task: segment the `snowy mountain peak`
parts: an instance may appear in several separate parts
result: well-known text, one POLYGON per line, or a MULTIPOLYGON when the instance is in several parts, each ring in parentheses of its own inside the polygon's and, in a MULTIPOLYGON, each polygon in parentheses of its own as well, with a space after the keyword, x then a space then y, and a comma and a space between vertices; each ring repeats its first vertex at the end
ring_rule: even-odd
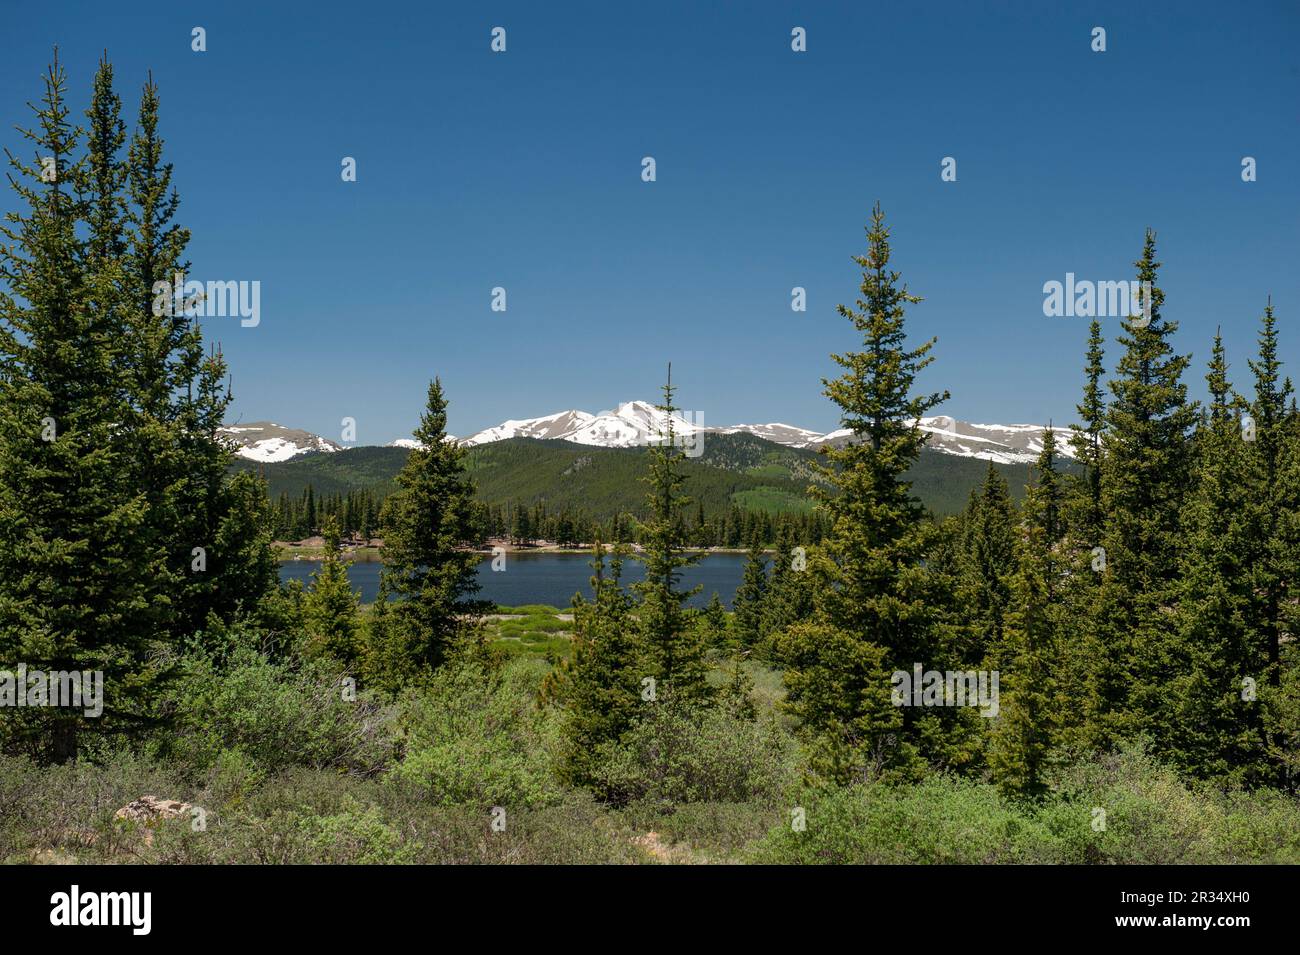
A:
MULTIPOLYGON (((1045 426, 1033 424, 981 424, 962 421, 947 415, 919 418, 918 427, 927 434, 926 447, 939 452, 1007 464, 1035 462, 1042 449, 1042 436, 1045 426)), ((827 434, 809 443, 810 448, 825 445, 840 446, 852 440, 852 433, 845 428, 827 434)), ((1057 454, 1065 458, 1074 458, 1074 451, 1069 442, 1070 428, 1055 427, 1057 454)))
POLYGON ((218 430, 218 434, 231 442, 238 457, 262 463, 269 463, 285 461, 303 454, 316 452, 330 453, 342 450, 340 445, 304 430, 285 427, 271 421, 262 421, 228 425, 218 430))
MULTIPOLYGON (((647 444, 666 429, 667 416, 651 403, 638 400, 621 402, 615 410, 592 414, 577 410, 563 411, 537 418, 509 420, 463 439, 462 444, 472 446, 515 437, 561 440, 592 446, 627 447, 647 444)), ((692 434, 701 428, 680 415, 673 415, 673 427, 678 434, 692 434)))
MULTIPOLYGON (((533 418, 508 420, 459 440, 461 445, 470 447, 518 437, 565 441, 596 447, 636 447, 654 443, 666 429, 667 415, 651 402, 634 400, 619 403, 614 410, 595 414, 573 409, 533 418)), ((927 436, 927 447, 937 452, 1007 464, 1034 462, 1041 451, 1043 426, 1034 424, 986 424, 966 422, 944 414, 919 419, 918 426, 927 436)), ((266 421, 227 426, 221 432, 236 444, 239 457, 261 462, 285 461, 303 454, 344 450, 338 444, 310 433, 266 421)), ((673 414, 673 430, 677 435, 713 434, 748 434, 789 447, 815 449, 823 445, 842 446, 854 439, 847 428, 823 433, 779 422, 708 426, 691 412, 673 414)), ((1075 456, 1069 443, 1070 429, 1056 427, 1057 449, 1062 458, 1075 456)), ((421 446, 414 438, 400 438, 389 443, 389 447, 416 448, 421 446)))

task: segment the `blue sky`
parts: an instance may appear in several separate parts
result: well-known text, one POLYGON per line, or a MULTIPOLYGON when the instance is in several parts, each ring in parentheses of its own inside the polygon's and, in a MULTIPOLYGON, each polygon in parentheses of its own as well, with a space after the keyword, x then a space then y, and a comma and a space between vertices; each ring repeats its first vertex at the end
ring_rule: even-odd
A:
POLYGON ((1196 356, 1191 383, 1199 396, 1209 339, 1220 324, 1241 384, 1266 294, 1274 295, 1289 364, 1300 357, 1300 4, 1274 1, 1233 8, 1195 3, 978 4, 738 3, 575 4, 129 3, 13 4, 0 42, 1 144, 12 149, 55 43, 82 109, 99 52, 107 48, 130 108, 149 69, 161 87, 164 129, 192 241, 193 277, 261 281, 261 325, 212 318, 207 325, 232 364, 236 419, 271 419, 338 439, 342 416, 356 417, 359 444, 384 443, 414 427, 429 377, 440 374, 452 402, 450 428, 461 435, 505 419, 655 396, 671 359, 681 404, 713 424, 778 420, 826 431, 838 425, 834 407, 820 394, 831 351, 854 348, 855 333, 833 308, 855 296, 867 212, 880 199, 894 230, 895 263, 923 302, 909 313, 911 335, 940 338, 922 385, 953 392, 942 411, 970 421, 1071 421, 1078 396, 1087 320, 1043 316, 1044 281, 1129 278, 1147 225, 1158 230, 1167 316, 1180 320, 1179 348, 1196 356), (489 51, 491 27, 507 29, 507 53, 489 51), (1258 182, 1241 182, 1241 157, 1257 158, 1258 182), (808 312, 791 312, 790 289, 807 288, 808 312), (340 180, 341 157, 357 158, 358 182, 340 180), (807 28, 807 53, 790 51, 792 27, 807 28), (942 157, 957 158, 957 182, 940 181, 942 157), (490 310, 492 287, 507 288, 507 312, 490 310), (191 27, 207 29, 207 52, 191 51, 191 27), (1107 52, 1091 52, 1092 27, 1107 29, 1107 52), (640 181, 644 155, 656 157, 657 182, 640 181))

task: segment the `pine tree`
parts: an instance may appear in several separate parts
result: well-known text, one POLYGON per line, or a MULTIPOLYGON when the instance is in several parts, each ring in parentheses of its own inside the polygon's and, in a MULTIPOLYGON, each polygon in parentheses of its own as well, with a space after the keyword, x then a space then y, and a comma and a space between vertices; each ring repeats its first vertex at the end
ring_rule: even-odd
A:
POLYGON ((644 551, 638 558, 645 567, 645 579, 632 587, 639 598, 637 617, 642 633, 648 675, 654 677, 664 693, 671 693, 673 698, 687 704, 708 699, 712 692, 708 683, 703 643, 686 607, 686 602, 697 590, 681 589, 682 569, 698 562, 699 555, 686 552, 685 526, 678 519, 681 509, 691 502, 680 491, 685 478, 681 468, 686 453, 677 441, 670 365, 661 405, 656 406, 662 415, 662 430, 657 443, 650 448, 648 518, 637 526, 644 551))
POLYGON ((144 532, 147 505, 128 479, 132 460, 118 433, 127 414, 121 370, 121 284, 110 252, 93 246, 105 238, 80 225, 93 212, 104 214, 105 203, 86 200, 76 187, 87 185, 89 162, 76 158, 81 132, 70 123, 64 71, 56 59, 46 75, 43 102, 34 108, 37 129, 23 132, 42 162, 34 166, 9 155, 12 186, 28 211, 7 214, 0 251, 0 276, 7 290, 0 294, 0 660, 24 661, 46 671, 102 672, 107 691, 102 717, 91 722, 80 709, 63 708, 5 713, 10 738, 30 751, 61 760, 76 759, 84 730, 130 731, 151 719, 152 693, 159 677, 150 598, 161 565, 144 532))
POLYGON ((475 618, 488 610, 487 603, 476 600, 478 556, 463 545, 473 543, 472 511, 473 489, 464 469, 465 450, 446 438, 446 400, 439 380, 435 378, 429 385, 426 408, 414 436, 421 446, 412 450, 396 480, 399 490, 387 499, 381 515, 384 565, 381 574, 387 593, 397 598, 387 612, 383 646, 375 648, 376 679, 390 689, 431 674, 459 650, 470 648, 479 632, 475 618))
POLYGON ((312 576, 313 582, 304 599, 303 608, 306 642, 305 652, 309 655, 329 657, 351 667, 357 663, 360 655, 357 614, 360 596, 352 587, 348 574, 350 563, 342 560, 340 534, 336 518, 330 516, 324 519, 322 531, 325 541, 324 558, 320 567, 312 576))
POLYGON ((767 560, 759 535, 755 534, 751 540, 744 568, 742 581, 736 592, 733 602, 734 628, 738 645, 746 649, 753 649, 761 640, 768 595, 767 560))
POLYGON ((1168 652, 1181 540, 1181 513, 1192 483, 1192 429, 1200 412, 1187 398, 1182 376, 1190 358, 1174 354, 1170 341, 1178 326, 1161 315, 1164 294, 1157 284, 1154 233, 1148 230, 1136 277, 1148 292, 1142 316, 1126 320, 1120 342, 1126 349, 1117 369, 1103 437, 1102 498, 1106 524, 1103 539, 1105 569, 1091 622, 1096 648, 1089 722, 1097 743, 1149 730, 1148 715, 1158 710, 1173 664, 1168 652))
POLYGON ((1171 677, 1163 708, 1153 716, 1153 733, 1162 754, 1179 768, 1196 776, 1247 781, 1260 770, 1261 714, 1257 704, 1243 699, 1243 678, 1257 679, 1263 660, 1253 625, 1260 619, 1255 584, 1255 544, 1261 540, 1259 522, 1262 514, 1253 504, 1260 485, 1238 418, 1245 404, 1233 394, 1221 337, 1216 333, 1207 377, 1211 401, 1197 434, 1197 490, 1188 500, 1183 519, 1187 543, 1181 559, 1180 604, 1178 639, 1170 643, 1171 677))
POLYGON ((802 553, 796 561, 793 531, 788 524, 783 526, 777 538, 776 549, 762 624, 763 651, 771 656, 775 651, 775 642, 778 635, 791 624, 808 618, 812 609, 812 594, 809 575, 806 571, 806 555, 802 553))
POLYGON ((815 768, 839 781, 866 777, 882 766, 909 763, 917 751, 912 727, 919 717, 908 708, 894 708, 890 702, 890 672, 927 660, 933 620, 923 600, 927 540, 921 524, 925 515, 904 475, 919 457, 925 438, 918 421, 948 394, 911 395, 916 375, 932 361, 933 339, 912 350, 906 347, 905 306, 921 301, 899 284, 899 274, 890 269, 889 232, 878 204, 867 232, 868 253, 853 259, 863 271, 857 308, 840 305, 837 310, 863 334, 863 351, 831 356, 845 371, 840 378, 825 381, 827 395, 841 408, 842 425, 853 432, 854 440, 842 447, 825 449, 830 464, 819 471, 837 493, 816 492, 830 520, 829 534, 812 568, 818 576, 816 622, 790 628, 780 643, 780 654, 787 663, 788 706, 815 742, 815 768))
POLYGON ((987 649, 998 645, 1002 638, 1003 619, 1010 599, 1010 580, 1016 565, 1014 521, 1014 508, 1007 483, 990 461, 983 484, 973 491, 963 518, 964 593, 968 617, 976 629, 975 658, 981 658, 987 649))
POLYGON ((728 629, 728 619, 726 610, 719 597, 718 593, 714 591, 700 618, 704 633, 704 638, 707 645, 711 647, 719 648, 729 644, 728 629))
POLYGON ((1287 404, 1293 398, 1290 380, 1281 381, 1281 365, 1275 315, 1270 298, 1266 306, 1259 335, 1257 359, 1249 362, 1254 378, 1255 397, 1249 408, 1251 441, 1249 445, 1257 479, 1253 501, 1260 525, 1251 559, 1255 570, 1255 586, 1264 596, 1258 628, 1267 658, 1267 681, 1276 687, 1280 680, 1281 638, 1286 629, 1284 609, 1290 589, 1288 583, 1296 578, 1287 572, 1288 561, 1280 528, 1281 516, 1293 512, 1300 504, 1300 490, 1283 480, 1287 436, 1287 404))
POLYGON ((566 708, 563 764, 565 776, 573 783, 586 786, 599 785, 601 765, 635 723, 646 703, 642 698, 641 650, 631 616, 633 601, 621 584, 623 553, 617 546, 609 556, 608 573, 604 548, 598 539, 593 547, 592 601, 585 601, 579 594, 574 597, 574 650, 572 660, 558 686, 554 679, 546 689, 551 698, 558 698, 566 708))
POLYGON ((1077 408, 1081 425, 1072 425, 1070 443, 1075 453, 1075 458, 1083 468, 1083 474, 1072 481, 1072 525, 1089 550, 1100 542, 1103 523, 1102 498, 1102 435, 1105 427, 1106 405, 1101 380, 1105 372, 1103 342, 1100 322, 1094 318, 1090 325, 1083 397, 1077 408))
POLYGON ((1034 469, 1035 481, 1026 494, 1023 532, 1016 546, 1016 569, 1009 582, 1009 601, 1004 636, 994 658, 1000 672, 1001 712, 991 740, 989 762, 993 777, 1005 794, 1032 797, 1045 791, 1045 773, 1059 723, 1060 627, 1064 605, 1059 598, 1057 550, 1064 531, 1062 520, 1065 492, 1056 464, 1056 436, 1050 424, 1043 432, 1042 447, 1034 469))

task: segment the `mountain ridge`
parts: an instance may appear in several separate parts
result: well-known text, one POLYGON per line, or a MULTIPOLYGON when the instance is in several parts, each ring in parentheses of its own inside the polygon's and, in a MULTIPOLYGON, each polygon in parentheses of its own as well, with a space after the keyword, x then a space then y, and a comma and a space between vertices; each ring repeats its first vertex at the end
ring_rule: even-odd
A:
MULTIPOLYGON (((592 447, 623 448, 653 444, 667 423, 666 415, 650 402, 635 400, 620 403, 614 410, 594 414, 573 408, 533 418, 511 419, 463 438, 447 437, 471 448, 514 438, 563 441, 592 447)), ((988 424, 963 421, 947 415, 920 418, 919 426, 928 436, 926 447, 936 452, 1004 464, 1031 464, 1041 451, 1041 436, 1046 426, 1030 424, 988 424)), ((252 422, 222 428, 223 434, 235 442, 237 456, 256 462, 281 462, 310 453, 332 453, 357 446, 342 445, 300 429, 289 429, 271 422, 252 422)), ((843 429, 822 433, 781 422, 711 426, 676 413, 672 422, 674 430, 691 447, 713 435, 749 434, 792 449, 815 450, 824 445, 841 446, 852 439, 852 431, 843 429)), ((1067 427, 1055 427, 1058 452, 1063 458, 1074 458, 1067 427)), ((398 438, 384 446, 410 448, 421 446, 412 438, 398 438)))

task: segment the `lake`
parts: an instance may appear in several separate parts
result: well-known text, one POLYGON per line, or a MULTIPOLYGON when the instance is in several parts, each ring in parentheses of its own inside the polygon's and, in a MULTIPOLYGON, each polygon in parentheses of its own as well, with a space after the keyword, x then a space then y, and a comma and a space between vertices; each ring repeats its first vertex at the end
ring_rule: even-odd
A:
MULTIPOLYGON (((576 591, 590 598, 590 556, 585 554, 544 554, 510 553, 503 570, 495 573, 491 568, 491 558, 487 555, 478 567, 479 597, 499 604, 513 606, 537 603, 566 608, 576 591)), ((683 579, 687 588, 702 583, 704 589, 690 601, 691 606, 704 607, 714 590, 728 608, 742 578, 745 556, 741 554, 708 554, 697 565, 684 569, 683 579)), ((380 562, 355 562, 348 570, 354 588, 360 591, 362 602, 373 602, 378 594, 380 562)), ((280 563, 281 580, 301 580, 307 587, 311 574, 320 567, 319 561, 301 560, 280 563)), ((637 561, 625 560, 623 578, 625 584, 643 580, 645 568, 637 561)))

